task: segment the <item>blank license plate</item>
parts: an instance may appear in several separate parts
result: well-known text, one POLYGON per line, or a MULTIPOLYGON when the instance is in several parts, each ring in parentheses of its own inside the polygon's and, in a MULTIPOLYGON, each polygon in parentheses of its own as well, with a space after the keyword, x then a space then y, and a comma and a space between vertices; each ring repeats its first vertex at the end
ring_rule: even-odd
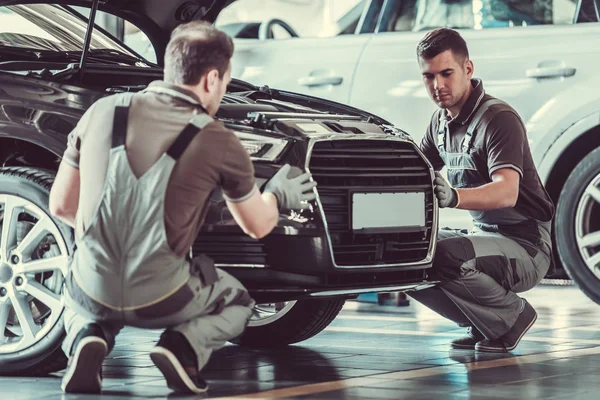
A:
POLYGON ((357 230, 368 228, 420 227, 425 226, 425 194, 422 192, 413 192, 409 193, 353 193, 352 198, 352 229, 357 230))

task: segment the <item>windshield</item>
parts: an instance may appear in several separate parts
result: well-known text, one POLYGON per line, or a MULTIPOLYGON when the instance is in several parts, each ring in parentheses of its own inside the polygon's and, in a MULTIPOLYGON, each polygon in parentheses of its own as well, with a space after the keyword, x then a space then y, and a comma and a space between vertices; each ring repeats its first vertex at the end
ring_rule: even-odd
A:
MULTIPOLYGON (((0 6, 0 46, 46 51, 82 51, 87 27, 87 22, 62 6, 46 4, 30 4, 24 5, 0 6)), ((94 29, 90 46, 90 50, 116 50, 127 55, 136 56, 112 38, 95 29, 94 29)))

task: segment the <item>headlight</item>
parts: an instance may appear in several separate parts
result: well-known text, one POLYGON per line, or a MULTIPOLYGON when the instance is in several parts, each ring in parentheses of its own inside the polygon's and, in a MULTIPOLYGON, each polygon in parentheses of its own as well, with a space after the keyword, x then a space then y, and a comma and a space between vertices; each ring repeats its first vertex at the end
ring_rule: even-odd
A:
POLYGON ((288 143, 286 140, 259 135, 245 132, 235 131, 236 136, 240 139, 242 145, 250 155, 251 159, 255 160, 270 161, 274 161, 285 149, 288 143))

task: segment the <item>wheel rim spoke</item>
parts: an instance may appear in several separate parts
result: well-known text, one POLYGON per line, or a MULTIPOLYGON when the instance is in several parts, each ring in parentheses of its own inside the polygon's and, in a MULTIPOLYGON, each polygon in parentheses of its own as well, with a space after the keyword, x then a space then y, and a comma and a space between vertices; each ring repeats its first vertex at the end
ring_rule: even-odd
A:
POLYGON ((30 255, 34 249, 40 242, 49 232, 48 227, 48 222, 46 218, 44 218, 36 223, 34 227, 28 232, 16 249, 16 254, 26 255, 30 255))
POLYGON ((259 326, 266 325, 275 321, 287 314, 292 308, 296 303, 296 301, 290 301, 288 302, 284 302, 260 304, 255 305, 249 322, 249 326, 259 326))
POLYGON ((18 209, 20 205, 14 197, 4 196, 4 211, 2 225, 2 231, 0 239, 0 256, 5 262, 8 258, 8 250, 13 246, 16 241, 17 221, 19 213, 17 209, 18 209))
POLYGON ((24 286, 23 290, 50 308, 52 312, 59 312, 62 307, 62 304, 60 296, 52 292, 42 285, 34 281, 30 281, 24 286))
POLYGON ((591 257, 586 260, 586 263, 590 269, 592 269, 595 273, 600 274, 600 266, 599 268, 600 260, 600 252, 595 254, 591 257))
POLYGON ((13 353, 32 346, 45 337, 60 318, 64 305, 61 295, 65 277, 68 269, 69 249, 60 229, 46 211, 28 200, 9 194, 0 194, 0 211, 2 226, 0 237, 0 254, 3 262, 12 267, 13 281, 4 285, 8 295, 0 300, 0 355, 13 353))
POLYGON ((52 219, 45 214, 35 206, 31 204, 24 204, 24 210, 37 218, 39 223, 41 222, 48 233, 54 237, 58 244, 61 252, 67 252, 67 249, 62 240, 62 234, 58 228, 54 223, 52 219))
POLYGON ((587 234, 580 239, 580 243, 581 247, 594 247, 600 245, 600 231, 599 231, 587 234))
POLYGON ((600 188, 597 187, 593 185, 590 185, 586 190, 586 194, 590 195, 595 201, 595 202, 600 203, 600 188))
POLYGON ((600 210, 600 175, 598 175, 588 184, 578 202, 576 210, 575 224, 576 240, 580 255, 588 269, 600 280, 600 252, 598 248, 600 245, 600 232, 598 223, 596 216, 600 210))
POLYGON ((11 294, 10 298, 18 320, 23 333, 23 337, 26 342, 31 342, 35 340, 35 335, 40 329, 35 322, 28 302, 24 296, 16 294, 11 294))
POLYGON ((252 311, 252 315, 251 318, 254 319, 259 319, 263 318, 263 313, 259 308, 255 307, 254 307, 252 311))
POLYGON ((58 256, 56 257, 46 258, 25 263, 15 269, 18 273, 29 274, 42 273, 40 272, 53 271, 60 270, 65 277, 67 273, 68 264, 69 256, 58 256))
POLYGON ((0 305, 0 344, 6 341, 7 337, 5 336, 5 332, 8 320, 9 315, 11 308, 11 304, 7 301, 3 301, 0 305))

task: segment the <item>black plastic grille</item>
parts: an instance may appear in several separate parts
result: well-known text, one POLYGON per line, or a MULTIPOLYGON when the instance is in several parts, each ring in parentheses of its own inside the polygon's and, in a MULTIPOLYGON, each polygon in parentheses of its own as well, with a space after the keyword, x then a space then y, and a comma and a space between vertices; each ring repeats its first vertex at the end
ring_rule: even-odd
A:
POLYGON ((192 250, 193 254, 205 254, 213 259, 215 263, 236 264, 243 260, 243 264, 258 264, 262 265, 266 264, 266 256, 263 244, 247 236, 241 236, 229 234, 220 234, 212 233, 200 233, 193 244, 192 250))
POLYGON ((336 264, 341 266, 356 265, 374 265, 416 262, 426 258, 430 242, 433 225, 433 196, 431 180, 428 166, 412 144, 407 142, 386 140, 338 140, 316 142, 309 161, 309 167, 318 185, 318 191, 329 230, 336 264), (366 234, 353 232, 351 224, 351 192, 369 191, 374 189, 388 191, 408 192, 415 191, 425 193, 425 208, 426 226, 425 230, 406 231, 366 234))

